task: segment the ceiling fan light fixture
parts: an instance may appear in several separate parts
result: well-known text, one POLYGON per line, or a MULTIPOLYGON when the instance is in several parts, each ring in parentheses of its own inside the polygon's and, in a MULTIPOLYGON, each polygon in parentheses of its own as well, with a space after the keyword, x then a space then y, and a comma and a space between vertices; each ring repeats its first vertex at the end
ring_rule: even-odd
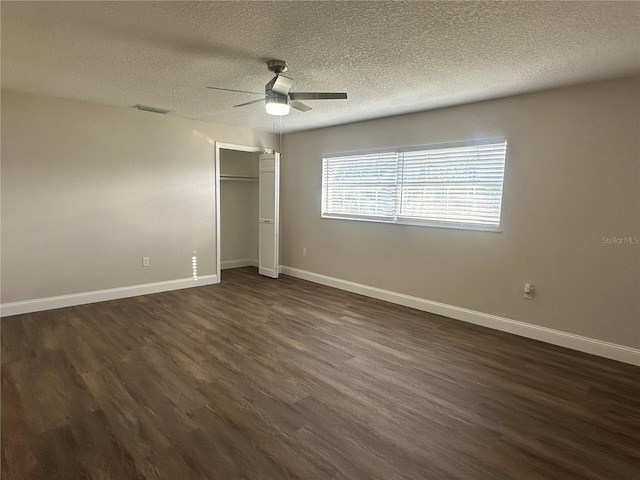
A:
POLYGON ((290 106, 287 98, 273 97, 267 97, 265 104, 266 112, 271 115, 281 116, 289 114, 290 110, 290 106))

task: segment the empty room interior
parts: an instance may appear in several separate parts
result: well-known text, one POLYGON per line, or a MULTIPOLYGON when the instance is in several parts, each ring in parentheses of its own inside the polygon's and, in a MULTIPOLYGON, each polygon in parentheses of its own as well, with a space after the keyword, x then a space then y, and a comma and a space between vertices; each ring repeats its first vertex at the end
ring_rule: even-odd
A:
POLYGON ((0 2, 1 36, 1 177, 0 194, 1 476, 7 480, 433 480, 637 480, 640 476, 640 2, 435 1, 0 2))

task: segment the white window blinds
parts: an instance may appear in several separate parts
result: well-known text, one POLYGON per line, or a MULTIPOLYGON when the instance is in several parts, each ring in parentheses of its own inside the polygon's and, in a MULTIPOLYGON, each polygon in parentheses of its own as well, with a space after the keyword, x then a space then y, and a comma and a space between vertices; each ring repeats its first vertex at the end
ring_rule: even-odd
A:
POLYGON ((379 153, 333 157, 323 159, 323 204, 322 211, 325 216, 390 220, 395 217, 397 180, 397 152, 382 152, 379 153))
POLYGON ((506 151, 506 141, 453 147, 415 148, 373 153, 327 157, 323 159, 322 217, 364 219, 400 223, 491 230, 499 230, 506 151))

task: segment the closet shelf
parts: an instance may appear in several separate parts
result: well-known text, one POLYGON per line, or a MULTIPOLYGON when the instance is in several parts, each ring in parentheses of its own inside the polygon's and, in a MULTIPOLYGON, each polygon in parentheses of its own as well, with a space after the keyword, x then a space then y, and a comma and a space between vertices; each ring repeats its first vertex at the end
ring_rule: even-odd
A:
POLYGON ((244 175, 220 174, 220 175, 220 180, 223 181, 258 181, 258 177, 256 176, 244 175))

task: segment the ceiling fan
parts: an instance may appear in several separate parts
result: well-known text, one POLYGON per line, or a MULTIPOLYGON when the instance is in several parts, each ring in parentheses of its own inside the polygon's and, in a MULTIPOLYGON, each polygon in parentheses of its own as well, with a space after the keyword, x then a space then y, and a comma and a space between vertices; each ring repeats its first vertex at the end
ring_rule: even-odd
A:
MULTIPOLYGON (((347 99, 347 93, 329 92, 289 92, 293 82, 291 78, 281 75, 283 72, 287 71, 288 67, 287 62, 280 60, 268 60, 267 67, 271 72, 275 73, 275 77, 265 85, 265 89, 264 98, 236 105, 233 107, 240 107, 257 103, 265 102, 266 112, 271 115, 287 115, 291 107, 304 113, 312 108, 300 100, 314 100, 347 99)), ((205 87, 210 89, 262 95, 262 93, 215 87, 205 87)))

